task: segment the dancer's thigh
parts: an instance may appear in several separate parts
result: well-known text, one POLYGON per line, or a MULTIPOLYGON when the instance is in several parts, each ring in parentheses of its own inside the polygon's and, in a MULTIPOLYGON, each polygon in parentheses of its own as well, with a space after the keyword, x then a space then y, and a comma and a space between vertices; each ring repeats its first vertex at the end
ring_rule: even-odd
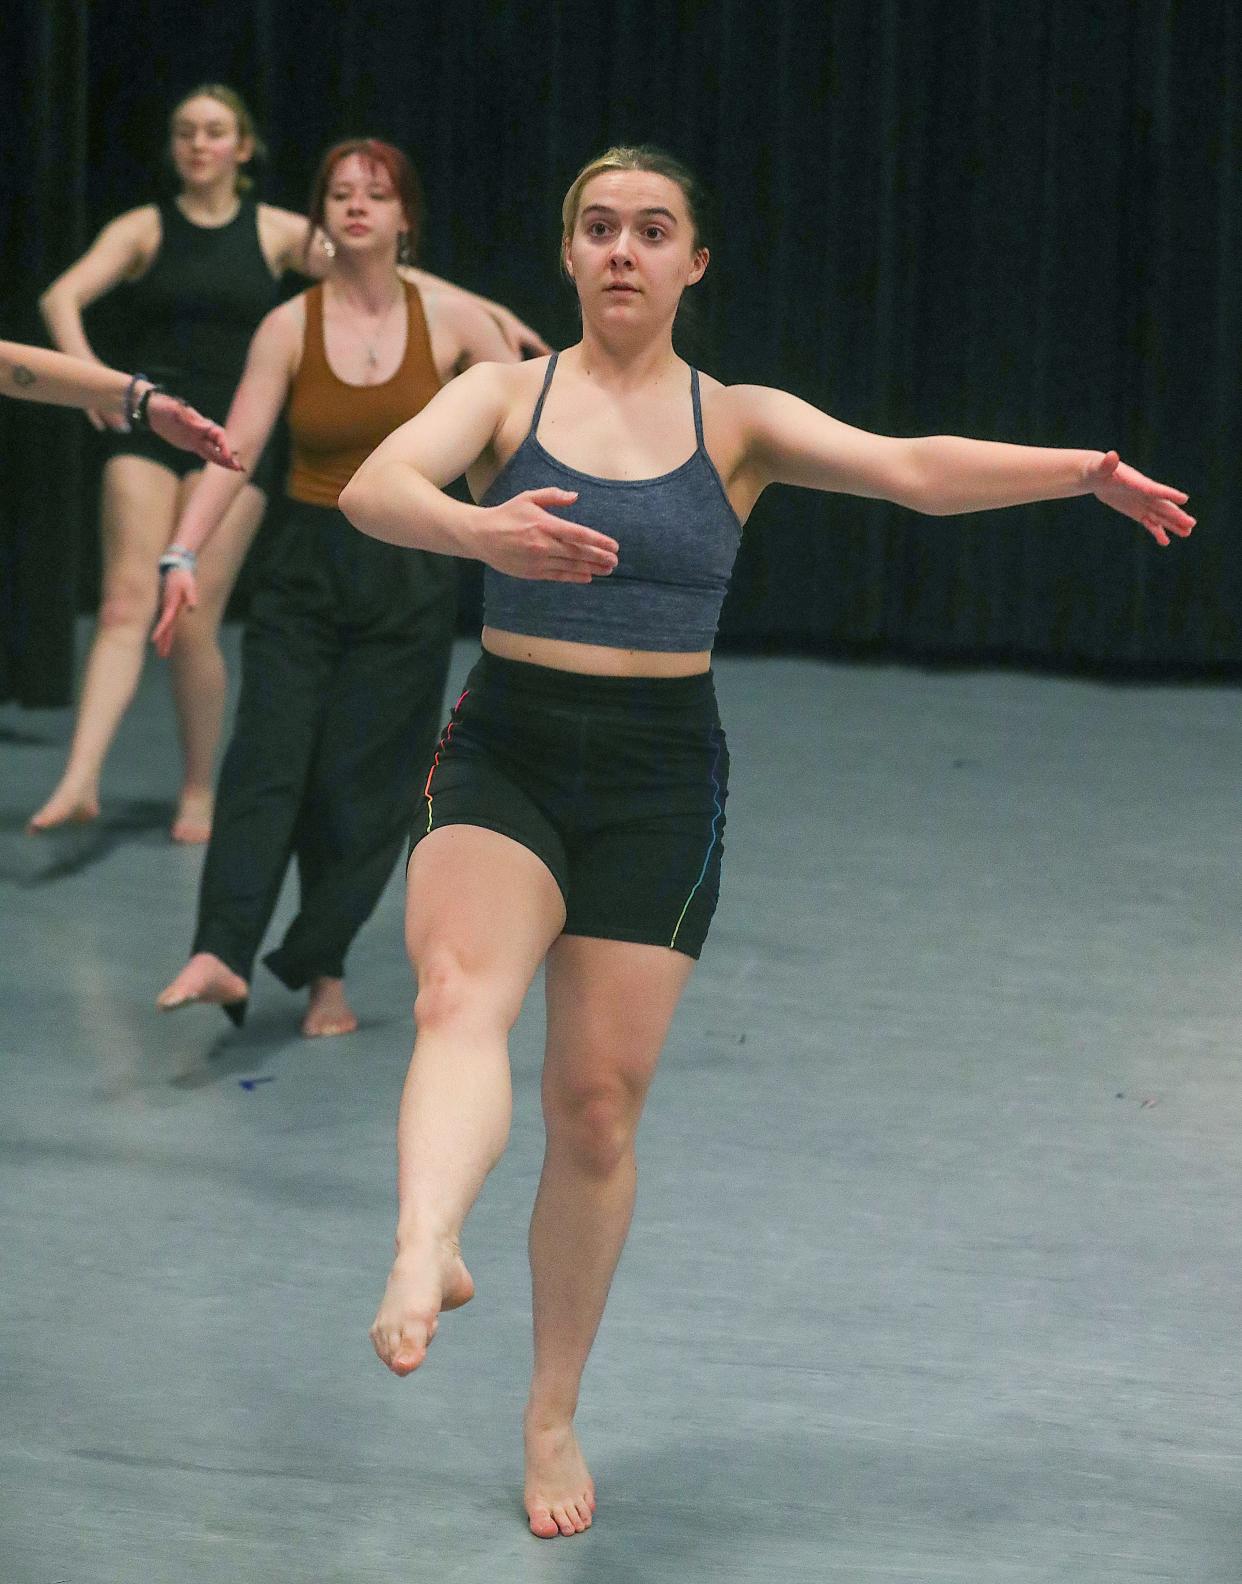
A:
POLYGON ((694 959, 668 947, 563 934, 548 954, 545 983, 547 1034, 543 1080, 545 1114, 568 1104, 572 1109, 596 1099, 617 1103, 636 1120, 654 1073, 676 1008, 694 967, 694 959))
POLYGON ((109 459, 103 470, 101 513, 104 589, 106 598, 117 581, 155 591, 158 584, 157 562, 167 544, 177 516, 178 482, 174 472, 142 457, 123 454, 109 459))
POLYGON ((406 942, 420 986, 437 979, 478 993, 513 1021, 537 969, 562 928, 565 905, 558 885, 543 861, 517 841, 494 831, 467 825, 449 825, 423 836, 413 851, 407 873, 406 942))

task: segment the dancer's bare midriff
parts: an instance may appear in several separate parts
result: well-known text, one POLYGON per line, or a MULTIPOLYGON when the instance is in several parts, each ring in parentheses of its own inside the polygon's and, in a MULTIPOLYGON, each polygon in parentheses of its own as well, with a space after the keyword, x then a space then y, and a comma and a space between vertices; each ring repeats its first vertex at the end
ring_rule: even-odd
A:
POLYGON ((519 634, 486 625, 482 631, 482 645, 488 652, 501 658, 584 675, 646 677, 686 677, 707 671, 712 663, 709 651, 673 652, 625 649, 519 634))

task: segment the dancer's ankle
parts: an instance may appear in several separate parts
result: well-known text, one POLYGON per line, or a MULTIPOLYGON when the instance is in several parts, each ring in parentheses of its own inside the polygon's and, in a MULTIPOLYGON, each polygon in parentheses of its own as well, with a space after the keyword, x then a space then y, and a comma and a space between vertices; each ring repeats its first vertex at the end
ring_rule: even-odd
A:
POLYGON ((533 1384, 524 1411, 524 1428, 527 1433, 537 1433, 559 1429, 572 1425, 577 1411, 579 1396, 579 1384, 568 1385, 564 1381, 537 1386, 533 1384))

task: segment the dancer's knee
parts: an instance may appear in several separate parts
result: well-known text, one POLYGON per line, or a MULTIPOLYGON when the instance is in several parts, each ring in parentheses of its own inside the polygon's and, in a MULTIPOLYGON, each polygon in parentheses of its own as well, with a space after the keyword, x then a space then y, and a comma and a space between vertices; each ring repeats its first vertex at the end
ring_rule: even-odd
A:
POLYGON ((608 1177, 632 1154, 642 1101, 621 1081, 614 1083, 568 1084, 544 1096, 544 1117, 550 1146, 568 1155, 578 1169, 590 1175, 608 1177))
POLYGON ((456 1028, 495 1028, 506 1034, 516 1016, 516 1008, 509 1005, 513 998, 491 976, 468 967, 460 955, 450 950, 439 949, 415 962, 418 988, 414 1006, 415 1024, 420 1033, 438 1032, 456 1028))
POLYGON ((156 601, 156 590, 154 586, 138 580, 121 579, 107 588, 99 610, 98 623, 100 629, 114 636, 137 635, 143 638, 154 616, 156 601))

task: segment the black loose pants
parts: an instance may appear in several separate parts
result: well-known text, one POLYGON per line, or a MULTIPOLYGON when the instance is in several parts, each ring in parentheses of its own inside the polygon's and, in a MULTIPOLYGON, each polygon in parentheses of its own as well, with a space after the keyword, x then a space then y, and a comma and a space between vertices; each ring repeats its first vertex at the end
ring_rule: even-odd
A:
POLYGON ((318 976, 342 976, 347 949, 379 899, 400 849, 435 746, 454 627, 456 574, 449 558, 382 544, 360 533, 336 510, 287 500, 254 596, 243 640, 241 690, 233 732, 220 774, 212 833, 202 877, 194 952, 212 952, 248 982, 291 856, 297 857, 301 905, 280 946, 263 960, 288 987, 299 988, 318 976))

